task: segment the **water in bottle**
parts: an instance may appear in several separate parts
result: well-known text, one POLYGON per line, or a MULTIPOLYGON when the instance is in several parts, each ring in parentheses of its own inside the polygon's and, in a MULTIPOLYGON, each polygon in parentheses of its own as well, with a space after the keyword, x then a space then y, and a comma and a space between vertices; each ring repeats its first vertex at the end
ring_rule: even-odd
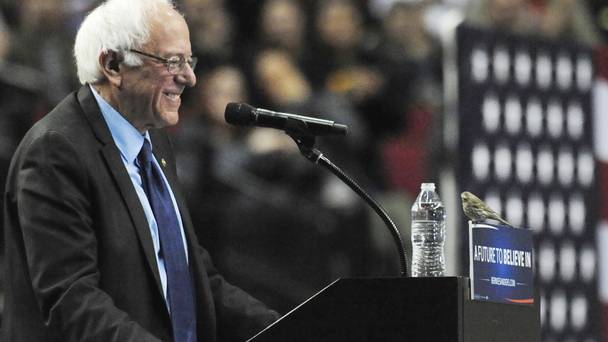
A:
POLYGON ((434 277, 443 276, 445 271, 444 251, 445 229, 445 222, 446 216, 445 209, 435 189, 435 183, 422 183, 421 187, 421 191, 412 206, 411 212, 412 226, 411 224, 412 258, 412 277, 434 277))

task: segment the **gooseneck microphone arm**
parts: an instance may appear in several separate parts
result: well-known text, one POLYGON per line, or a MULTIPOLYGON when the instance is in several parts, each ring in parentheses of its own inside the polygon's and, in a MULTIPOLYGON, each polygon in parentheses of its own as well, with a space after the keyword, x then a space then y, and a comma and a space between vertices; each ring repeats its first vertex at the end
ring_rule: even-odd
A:
POLYGON ((321 153, 318 149, 314 148, 315 142, 315 137, 309 130, 305 122, 291 118, 290 117, 285 124, 284 129, 286 133, 295 141, 302 155, 316 164, 319 164, 326 168, 335 175, 347 185, 367 203, 383 221, 393 237, 399 255, 400 273, 401 277, 408 277, 407 255, 406 254, 403 241, 400 232, 392 220, 385 211, 366 191, 321 153))
POLYGON ((398 250, 400 265, 400 273, 402 277, 408 277, 407 258, 403 245, 403 241, 400 232, 394 223, 382 207, 365 191, 351 178, 347 175, 338 167, 322 154, 320 154, 317 163, 325 167, 344 182, 346 184, 366 202, 376 213, 383 221, 389 230, 394 240, 398 250))

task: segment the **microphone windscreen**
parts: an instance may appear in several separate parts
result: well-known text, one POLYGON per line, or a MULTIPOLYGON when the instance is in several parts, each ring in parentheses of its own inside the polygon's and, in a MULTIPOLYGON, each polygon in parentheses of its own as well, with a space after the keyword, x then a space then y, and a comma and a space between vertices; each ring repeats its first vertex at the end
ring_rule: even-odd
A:
POLYGON ((225 118, 226 122, 235 125, 250 125, 255 122, 255 109, 254 107, 244 103, 228 103, 225 110, 225 118))

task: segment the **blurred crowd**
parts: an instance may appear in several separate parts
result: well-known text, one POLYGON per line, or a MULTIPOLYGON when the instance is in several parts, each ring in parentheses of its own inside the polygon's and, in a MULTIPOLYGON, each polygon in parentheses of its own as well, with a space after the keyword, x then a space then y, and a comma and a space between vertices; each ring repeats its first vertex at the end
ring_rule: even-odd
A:
MULTIPOLYGON (((337 277, 397 275, 397 257, 388 232, 357 197, 336 178, 300 156, 295 143, 280 130, 232 128, 223 121, 224 110, 227 102, 247 102, 257 107, 330 119, 350 126, 349 136, 318 139, 318 147, 389 209, 408 240, 409 207, 423 181, 436 181, 442 161, 440 122, 442 106, 442 27, 452 17, 483 28, 576 41, 592 46, 602 45, 608 36, 608 5, 598 0, 182 0, 176 2, 190 25, 193 54, 199 57, 196 87, 184 94, 179 125, 172 128, 180 176, 200 238, 227 277, 282 311, 289 309, 337 277)), ((12 152, 29 126, 78 86, 72 54, 73 38, 84 15, 99 2, 94 0, 0 0, 0 180, 3 184, 12 152)))

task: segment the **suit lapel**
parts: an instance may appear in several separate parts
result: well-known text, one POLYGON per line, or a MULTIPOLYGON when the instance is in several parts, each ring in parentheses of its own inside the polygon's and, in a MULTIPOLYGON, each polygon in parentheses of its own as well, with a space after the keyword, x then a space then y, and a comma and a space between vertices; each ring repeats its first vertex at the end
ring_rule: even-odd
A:
POLYGON ((138 197, 135 191, 131 180, 125 168, 118 149, 114 143, 112 136, 95 99, 88 85, 84 85, 78 92, 78 100, 92 128, 95 135, 103 145, 101 152, 116 183, 119 191, 126 204, 150 270, 154 277, 160 295, 163 296, 163 293, 150 230, 146 217, 138 197))

